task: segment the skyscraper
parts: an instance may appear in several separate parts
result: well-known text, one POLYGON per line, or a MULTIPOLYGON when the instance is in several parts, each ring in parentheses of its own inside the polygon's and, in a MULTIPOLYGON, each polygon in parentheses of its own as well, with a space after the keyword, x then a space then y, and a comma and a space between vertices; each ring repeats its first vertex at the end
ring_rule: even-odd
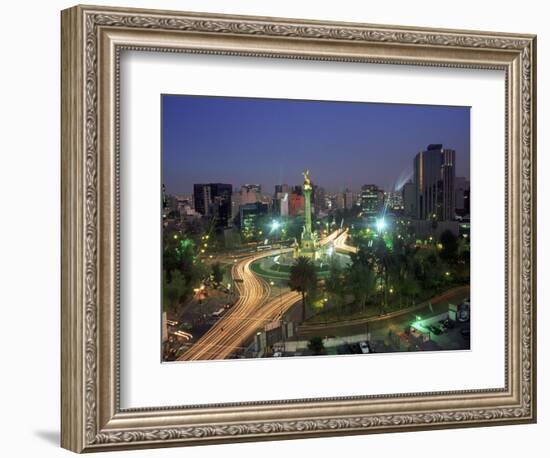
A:
POLYGON ((455 177, 455 203, 456 213, 462 216, 469 214, 469 196, 470 182, 464 177, 455 177))
POLYGON ((346 188, 346 189, 343 194, 344 194, 344 205, 346 209, 352 209, 354 204, 354 199, 352 191, 346 188))
POLYGON ((304 212, 305 203, 303 191, 301 186, 295 186, 292 190, 292 192, 289 197, 289 216, 295 216, 302 215, 304 212))
POLYGON ((240 193, 240 204, 242 205, 250 203, 261 202, 262 200, 261 185, 257 184, 246 184, 241 186, 240 193))
POLYGON ((274 203, 274 210, 276 214, 282 217, 287 217, 289 214, 289 196, 288 192, 279 192, 275 194, 274 203))
POLYGON ((246 239, 250 239, 258 237, 261 233, 261 228, 259 223, 262 216, 268 215, 268 205, 260 202, 256 202, 254 203, 248 203, 240 206, 240 227, 242 235, 246 239))
POLYGON ((434 218, 440 220, 452 220, 455 215, 455 151, 451 149, 444 149, 442 144, 430 144, 425 151, 419 152, 414 159, 414 172, 416 191, 416 217, 419 219, 425 219, 434 218))
POLYGON ((232 210, 231 206, 232 188, 231 184, 215 183, 207 184, 194 184, 194 202, 195 210, 202 215, 215 218, 215 226, 219 228, 228 227, 231 218, 232 210))
POLYGON ((377 215, 383 203, 383 192, 379 189, 377 185, 372 184, 362 185, 361 192, 361 208, 364 215, 368 217, 373 217, 377 215))
POLYGON ((402 191, 402 195, 403 201, 404 211, 407 216, 411 216, 416 217, 416 188, 415 184, 411 181, 409 181, 403 186, 402 191))
POLYGON ((317 215, 326 209, 326 197, 325 190, 323 187, 313 184, 312 200, 314 212, 317 215))
POLYGON ((290 187, 286 184, 275 185, 275 190, 273 204, 275 213, 280 216, 285 217, 289 215, 289 193, 290 187))

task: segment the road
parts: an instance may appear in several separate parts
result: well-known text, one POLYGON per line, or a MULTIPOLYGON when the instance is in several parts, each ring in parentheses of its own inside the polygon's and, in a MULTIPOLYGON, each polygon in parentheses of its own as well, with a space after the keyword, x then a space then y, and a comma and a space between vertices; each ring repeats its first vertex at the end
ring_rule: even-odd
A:
POLYGON ((346 244, 349 234, 347 229, 346 229, 334 238, 334 246, 336 251, 343 252, 348 254, 353 253, 357 253, 358 249, 357 247, 351 246, 346 244))
POLYGON ((469 286, 459 286, 410 308, 405 309, 383 315, 377 315, 335 322, 331 322, 308 324, 303 324, 298 327, 297 334, 301 337, 308 337, 321 334, 326 335, 344 336, 363 331, 366 329, 367 323, 369 330, 374 331, 380 329, 387 329, 394 328, 401 331, 405 323, 414 321, 417 315, 435 315, 448 309, 448 304, 453 303, 458 304, 471 294, 469 286))
MULTIPOLYGON (((233 307, 177 360, 213 360, 224 359, 228 357, 253 336, 255 332, 269 322, 277 319, 301 298, 298 292, 288 292, 271 299, 271 288, 267 282, 253 273, 250 265, 261 258, 291 251, 291 249, 277 249, 253 254, 238 260, 232 268, 232 276, 240 297, 233 307)), ((338 230, 333 232, 319 242, 322 246, 332 242, 337 243, 340 239, 344 245, 347 238, 347 232, 338 230)))
MULTIPOLYGON (((250 264, 263 257, 274 253, 271 252, 265 252, 249 256, 236 262, 232 269, 232 276, 240 296, 234 306, 197 342, 178 359, 183 360, 222 359, 221 353, 225 353, 223 346, 229 341, 237 339, 244 317, 250 317, 258 306, 267 300, 270 294, 270 287, 266 281, 254 275, 250 268, 250 264)), ((231 350, 238 346, 233 344, 231 350)))

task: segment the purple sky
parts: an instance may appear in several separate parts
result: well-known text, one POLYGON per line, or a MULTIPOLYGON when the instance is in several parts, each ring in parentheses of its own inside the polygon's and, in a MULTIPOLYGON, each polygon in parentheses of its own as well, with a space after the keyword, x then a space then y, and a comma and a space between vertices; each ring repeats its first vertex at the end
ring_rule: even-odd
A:
POLYGON ((246 183, 260 183, 264 192, 272 193, 275 184, 284 183, 292 185, 302 183, 302 170, 310 169, 313 182, 332 192, 348 188, 358 191, 363 184, 373 183, 391 191, 411 174, 414 155, 431 143, 442 143, 444 147, 456 150, 456 176, 470 177, 470 107, 308 101, 273 99, 162 95, 162 178, 168 193, 180 195, 191 195, 193 183, 223 182, 232 184, 235 189, 246 183))

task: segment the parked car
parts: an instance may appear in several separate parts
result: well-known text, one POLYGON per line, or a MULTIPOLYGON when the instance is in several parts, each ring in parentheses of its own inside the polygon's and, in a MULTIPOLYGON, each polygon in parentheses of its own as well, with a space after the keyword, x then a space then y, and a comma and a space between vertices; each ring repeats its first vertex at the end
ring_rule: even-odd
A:
POLYGON ((363 341, 359 343, 360 348, 362 353, 365 354, 371 353, 371 349, 368 342, 364 341, 363 341))
POLYGON ((447 329, 451 329, 455 327, 455 322, 453 320, 447 319, 445 320, 444 321, 444 325, 447 329))

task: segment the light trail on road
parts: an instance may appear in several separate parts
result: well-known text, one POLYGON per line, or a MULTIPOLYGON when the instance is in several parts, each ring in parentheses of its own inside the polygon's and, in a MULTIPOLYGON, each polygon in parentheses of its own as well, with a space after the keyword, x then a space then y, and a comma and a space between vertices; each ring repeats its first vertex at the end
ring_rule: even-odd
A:
POLYGON ((231 319, 232 317, 245 316, 251 315, 257 305, 263 303, 269 297, 270 291, 270 287, 266 281, 254 275, 250 267, 253 262, 269 254, 267 253, 260 253, 262 254, 253 255, 239 261, 232 268, 232 277, 237 280, 235 284, 240 296, 236 303, 225 316, 220 319, 215 325, 210 328, 208 332, 178 359, 183 360, 212 359, 220 359, 218 358, 207 358, 206 356, 212 354, 212 348, 218 347, 224 335, 234 334, 238 329, 239 319, 231 319))
MULTIPOLYGON (((253 273, 251 269, 251 264, 259 259, 291 251, 290 249, 277 249, 251 255, 237 261, 232 268, 232 276, 240 296, 238 300, 233 307, 177 360, 183 361, 200 360, 215 360, 227 358, 237 349, 267 323, 276 319, 283 314, 300 299, 300 294, 296 292, 289 292, 270 299, 271 289, 267 282, 253 273)), ((320 246, 338 240, 346 233, 336 230, 320 241, 320 246)))
POLYGON ((334 246, 337 251, 340 251, 348 253, 357 253, 358 249, 357 247, 351 246, 346 244, 347 239, 349 235, 347 228, 346 230, 339 234, 334 238, 334 246))

